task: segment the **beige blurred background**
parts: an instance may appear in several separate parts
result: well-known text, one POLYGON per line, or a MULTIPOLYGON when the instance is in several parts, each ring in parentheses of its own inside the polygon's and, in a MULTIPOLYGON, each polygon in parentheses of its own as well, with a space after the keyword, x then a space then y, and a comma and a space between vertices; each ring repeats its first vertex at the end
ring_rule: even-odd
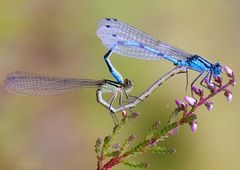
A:
MULTIPOLYGON (((19 70, 70 77, 100 79, 113 79, 109 72, 103 59, 106 49, 96 35, 97 20, 106 17, 112 17, 120 19, 162 40, 175 45, 190 52, 205 56, 214 63, 218 61, 232 68, 237 75, 240 70, 240 0, 181 0, 177 1, 169 0, 128 1, 96 0, 85 1, 81 0, 0 0, 0 81, 2 82, 7 74, 12 71, 19 70)), ((110 133, 113 124, 108 112, 96 102, 95 89, 85 89, 70 95, 51 97, 21 97, 6 93, 1 87, 0 114, 0 170, 63 170, 96 169, 96 162, 94 150, 95 139, 110 133)), ((167 155, 147 154, 134 158, 134 160, 147 161, 151 164, 149 170, 163 169, 172 170, 200 170, 204 169, 209 170, 240 170, 240 164, 240 134, 239 89, 237 81, 237 86, 233 88, 233 101, 229 104, 224 97, 220 95, 214 98, 214 110, 209 112, 204 108, 199 109, 199 129, 194 135, 187 126, 181 129, 179 134, 165 142, 164 145, 176 147, 177 151, 175 155, 167 155)), ((130 123, 119 139, 120 140, 134 132, 140 140, 154 121, 161 120, 162 124, 166 123, 168 116, 175 107, 174 100, 177 98, 181 99, 191 93, 185 91, 185 75, 180 75, 170 80, 150 97, 134 109, 141 112, 139 119, 130 123)), ((124 76, 134 80, 135 87, 132 94, 137 95, 174 66, 167 61, 149 61, 139 60, 113 55, 112 60, 116 67, 124 76)), ((117 166, 116 170, 130 169, 123 166, 117 166)), ((191 71, 191 81, 198 74, 191 71)))

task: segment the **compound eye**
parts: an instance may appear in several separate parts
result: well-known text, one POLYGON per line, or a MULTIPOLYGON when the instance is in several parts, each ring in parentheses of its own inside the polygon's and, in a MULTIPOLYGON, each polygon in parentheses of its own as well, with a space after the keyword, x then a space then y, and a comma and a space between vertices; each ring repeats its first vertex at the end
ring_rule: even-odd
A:
POLYGON ((133 84, 131 80, 129 79, 125 79, 124 83, 126 87, 127 86, 129 87, 133 86, 133 84))
POLYGON ((219 63, 217 63, 216 62, 215 67, 217 67, 221 68, 223 66, 219 63))

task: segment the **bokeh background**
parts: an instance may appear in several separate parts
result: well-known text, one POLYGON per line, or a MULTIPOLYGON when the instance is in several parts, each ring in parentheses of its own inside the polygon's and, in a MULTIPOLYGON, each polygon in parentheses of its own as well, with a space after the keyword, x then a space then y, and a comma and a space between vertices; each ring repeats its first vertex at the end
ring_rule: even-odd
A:
MULTIPOLYGON (((109 72, 103 59, 106 49, 96 35, 97 20, 106 17, 112 17, 120 19, 162 40, 175 45, 190 52, 205 56, 212 62, 219 61, 233 69, 237 75, 240 70, 240 10, 240 0, 181 0, 177 1, 169 0, 128 1, 96 0, 50 0, 0 0, 0 81, 2 82, 7 74, 12 71, 18 70, 70 77, 100 79, 113 79, 109 72)), ((50 97, 20 97, 5 92, 1 86, 0 95, 0 170, 63 170, 96 169, 94 146, 97 137, 103 137, 111 132, 113 124, 108 111, 96 102, 95 89, 85 89, 70 95, 50 97)), ((239 89, 238 84, 233 89, 233 101, 229 104, 224 97, 220 95, 214 98, 214 111, 208 112, 205 107, 200 109, 198 119, 199 127, 197 133, 193 134, 188 126, 183 127, 178 135, 167 140, 163 145, 176 147, 177 153, 173 155, 146 154, 135 158, 132 160, 147 161, 152 165, 147 169, 152 170, 160 169, 177 170, 203 169, 210 170, 240 170, 239 156, 240 148, 240 136, 239 89)), ((175 107, 174 99, 181 99, 191 93, 185 91, 186 80, 184 75, 179 75, 170 80, 145 101, 141 103, 133 110, 141 111, 141 116, 127 126, 119 140, 123 140, 125 136, 135 133, 140 140, 154 121, 161 120, 162 124, 166 123, 168 116, 175 107)), ((124 76, 133 80, 135 85, 132 95, 139 94, 162 75, 174 67, 171 62, 165 61, 149 61, 139 60, 113 55, 111 59, 117 68, 124 76)), ((118 170, 129 169, 121 165, 114 168, 118 170)), ((191 71, 190 79, 193 80, 197 73, 191 71)))

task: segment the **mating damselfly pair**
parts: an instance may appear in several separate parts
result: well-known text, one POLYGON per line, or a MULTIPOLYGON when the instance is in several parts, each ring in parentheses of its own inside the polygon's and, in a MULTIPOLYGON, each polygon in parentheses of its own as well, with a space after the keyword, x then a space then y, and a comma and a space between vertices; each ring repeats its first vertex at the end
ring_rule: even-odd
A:
POLYGON ((205 78, 211 80, 212 76, 219 76, 221 73, 221 66, 219 63, 213 64, 207 60, 200 56, 191 54, 155 38, 117 19, 106 18, 100 20, 98 23, 98 27, 97 34, 104 44, 109 50, 104 58, 110 71, 116 80, 116 81, 106 80, 74 79, 57 77, 24 72, 14 72, 9 74, 4 82, 6 89, 14 93, 24 95, 58 95, 68 93, 84 87, 93 87, 97 88, 97 101, 109 110, 112 114, 115 124, 117 120, 116 120, 114 113, 136 106, 139 102, 144 100, 148 96, 167 79, 173 75, 184 71, 188 73, 188 69, 194 70, 200 73, 198 77, 193 81, 191 85, 195 84, 195 81, 206 73, 205 78), (154 60, 165 59, 171 61, 176 67, 151 85, 147 90, 143 92, 140 96, 133 98, 123 105, 122 100, 123 93, 125 94, 127 99, 129 99, 128 95, 133 86, 132 81, 127 79, 124 81, 120 73, 113 66, 109 58, 112 53, 116 53, 120 55, 137 58, 137 59, 154 60), (120 95, 119 100, 119 107, 115 108, 113 104, 119 92, 120 95), (108 100, 103 99, 103 93, 113 93, 112 97, 108 100))

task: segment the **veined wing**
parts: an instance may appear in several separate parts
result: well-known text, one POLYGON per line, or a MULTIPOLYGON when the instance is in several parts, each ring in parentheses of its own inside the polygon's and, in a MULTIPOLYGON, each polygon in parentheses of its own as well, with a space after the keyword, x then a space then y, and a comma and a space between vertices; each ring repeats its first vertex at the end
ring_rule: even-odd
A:
POLYGON ((184 61, 188 59, 187 58, 193 55, 167 43, 161 41, 123 22, 116 19, 105 18, 98 21, 98 26, 97 35, 102 41, 105 46, 109 49, 113 49, 114 52, 120 55, 148 60, 157 60, 163 58, 163 55, 172 57, 178 60, 184 61))
POLYGON ((6 79, 4 81, 4 85, 6 90, 16 94, 23 95, 47 95, 45 96, 54 95, 59 95, 69 93, 80 88, 89 87, 87 88, 94 87, 99 87, 101 81, 96 80, 84 79, 78 79, 64 78, 52 76, 48 76, 39 74, 18 71, 8 74, 8 75, 6 79))

